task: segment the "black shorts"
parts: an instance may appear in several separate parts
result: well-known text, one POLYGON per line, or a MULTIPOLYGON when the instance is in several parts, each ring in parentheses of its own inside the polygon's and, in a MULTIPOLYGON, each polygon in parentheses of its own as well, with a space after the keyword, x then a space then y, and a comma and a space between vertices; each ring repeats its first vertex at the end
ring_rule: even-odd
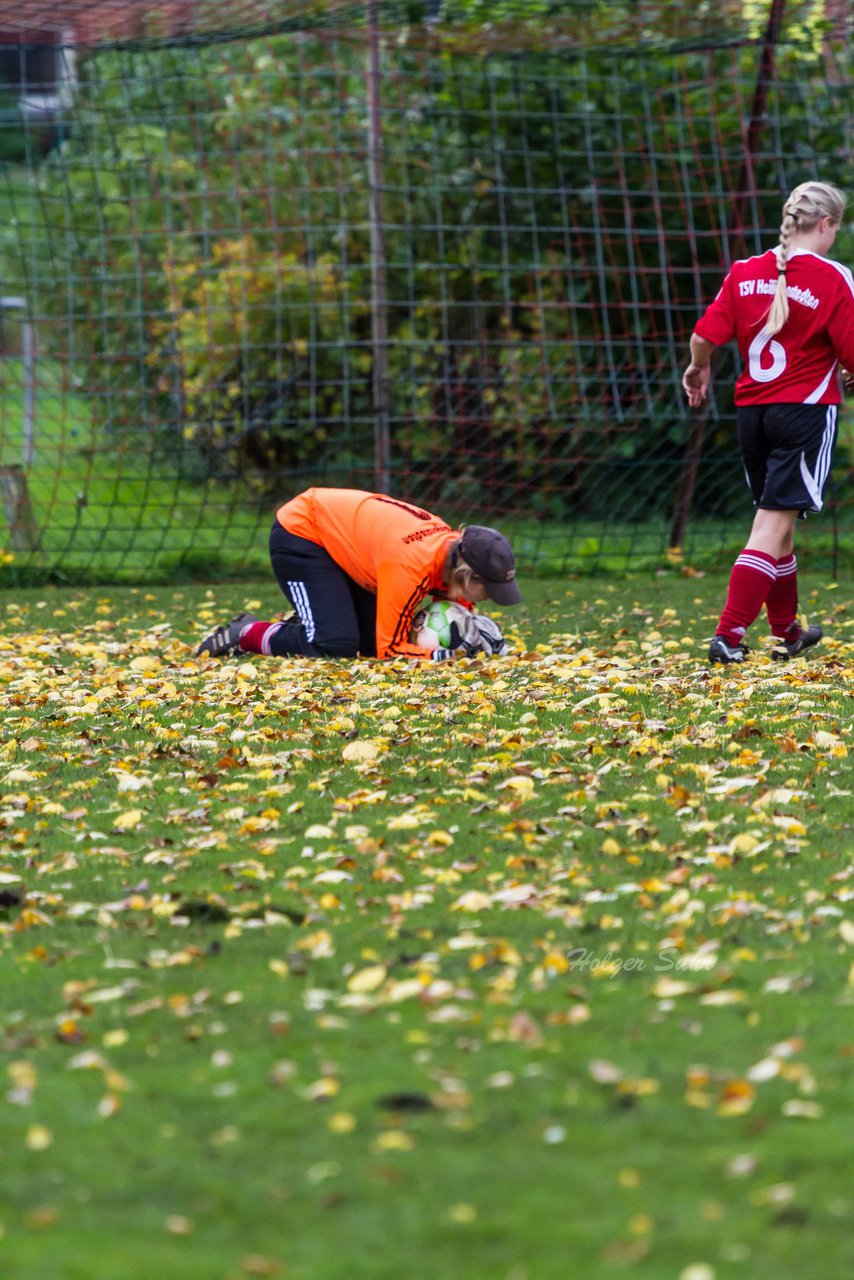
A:
POLYGON ((789 404, 779 403, 737 407, 738 437, 748 483, 757 507, 770 510, 794 510, 819 512, 822 508, 836 444, 838 405, 789 404))

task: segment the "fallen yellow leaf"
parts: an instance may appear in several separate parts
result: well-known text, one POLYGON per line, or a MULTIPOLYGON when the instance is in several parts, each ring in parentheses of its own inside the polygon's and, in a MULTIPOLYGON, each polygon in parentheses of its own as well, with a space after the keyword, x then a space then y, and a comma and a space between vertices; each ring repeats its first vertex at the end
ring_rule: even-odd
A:
POLYGON ((127 831, 132 829, 137 826, 142 819, 144 813, 139 809, 134 809, 124 812, 116 817, 113 823, 114 830, 123 831, 127 831))
POLYGON ((374 965, 362 969, 352 975, 347 982, 347 989, 352 993, 365 994, 377 990, 385 980, 387 973, 386 967, 382 965, 374 965))
POLYGON ((694 992, 696 988, 693 984, 667 977, 661 977, 652 985, 651 994, 659 998, 673 998, 694 992))
POLYGON ((161 668, 161 660, 155 655, 139 655, 131 660, 129 665, 131 670, 140 673, 157 673, 161 668))
POLYGON ((45 1150, 51 1146, 53 1142, 53 1136, 50 1130, 44 1126, 39 1124, 33 1124, 28 1128, 26 1136, 26 1144, 29 1149, 35 1151, 41 1151, 45 1150))
POLYGON ((370 761, 377 758, 380 753, 380 747, 373 741, 358 739, 347 744, 343 750, 342 757, 345 761, 354 763, 370 761))
POLYGON ((414 1149, 415 1143, 411 1135, 401 1130, 386 1130, 378 1136, 373 1145, 373 1150, 377 1152, 402 1151, 408 1151, 414 1149))

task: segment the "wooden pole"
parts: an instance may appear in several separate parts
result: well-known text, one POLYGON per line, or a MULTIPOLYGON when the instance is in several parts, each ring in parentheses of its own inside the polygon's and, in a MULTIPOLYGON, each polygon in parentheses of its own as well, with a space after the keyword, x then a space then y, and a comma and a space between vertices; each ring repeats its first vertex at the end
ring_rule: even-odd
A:
POLYGON ((33 465, 35 448, 35 335, 34 326, 29 319, 25 317, 22 328, 22 358, 24 378, 23 403, 24 412, 23 419, 24 438, 23 443, 23 467, 28 468, 33 465))
POLYGON ((374 435, 374 480, 376 491, 389 493, 391 455, 388 356, 388 314, 387 269, 383 211, 384 165, 380 88, 381 81, 380 48, 377 0, 367 0, 369 35, 367 78, 368 102, 368 146, 372 347, 372 376, 374 435))
POLYGON ((749 203, 755 192, 754 158, 759 146, 761 135, 767 122, 767 107, 769 91, 775 74, 776 52, 784 15, 786 0, 772 0, 754 92, 748 129, 736 191, 731 227, 732 241, 730 246, 731 260, 746 253, 748 249, 744 235, 746 216, 749 203))
POLYGON ((0 312, 14 314, 21 325, 21 360, 23 372, 22 464, 9 464, 0 466, 0 498, 8 526, 8 549, 14 552, 34 552, 40 550, 41 540, 29 493, 27 471, 34 459, 35 441, 35 359, 36 355, 35 328, 30 318, 26 298, 17 296, 1 296, 0 301, 0 312))
POLYGON ((40 536, 29 496, 26 472, 21 466, 15 464, 0 467, 0 493, 9 531, 8 548, 12 551, 31 552, 40 550, 40 536))
MULTIPOLYGON (((744 228, 746 213, 751 196, 755 193, 754 159, 766 121, 768 95, 775 71, 775 56, 785 9, 785 0, 772 0, 754 93, 745 147, 734 201, 729 246, 730 260, 746 252, 744 228)), ((691 415, 668 542, 668 552, 673 559, 681 555, 684 536, 693 503, 695 485, 709 413, 708 399, 700 410, 691 415)))

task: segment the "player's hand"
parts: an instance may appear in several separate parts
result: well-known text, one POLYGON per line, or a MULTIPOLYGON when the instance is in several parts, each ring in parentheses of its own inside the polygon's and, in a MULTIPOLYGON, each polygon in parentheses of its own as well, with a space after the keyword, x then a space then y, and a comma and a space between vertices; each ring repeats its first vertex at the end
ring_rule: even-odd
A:
POLYGON ((690 408, 699 408, 705 401, 707 394, 711 371, 711 365, 699 366, 693 362, 688 365, 683 375, 681 384, 687 396, 690 408))
POLYGON ((443 661, 450 658, 471 657, 485 650, 483 638, 474 623, 473 619, 468 619, 460 625, 457 621, 453 621, 450 626, 449 645, 445 648, 434 650, 432 656, 434 661, 443 661))
POLYGON ((845 388, 849 393, 854 391, 854 371, 850 370, 842 369, 841 372, 845 388))
POLYGON ((462 627, 455 621, 451 623, 449 648, 455 656, 471 657, 485 649, 483 639, 472 618, 466 620, 462 627))
POLYGON ((474 614, 473 619, 481 638, 484 653, 488 656, 505 656, 509 651, 509 647, 498 625, 488 615, 474 614))

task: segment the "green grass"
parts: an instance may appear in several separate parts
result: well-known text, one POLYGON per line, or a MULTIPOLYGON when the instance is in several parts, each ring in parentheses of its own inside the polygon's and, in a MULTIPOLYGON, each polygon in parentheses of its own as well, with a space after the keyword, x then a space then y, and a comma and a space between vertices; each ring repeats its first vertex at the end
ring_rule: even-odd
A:
POLYGON ((760 650, 744 670, 709 669, 703 658, 725 583, 676 575, 530 583, 509 627, 515 657, 443 667, 262 660, 198 664, 190 655, 205 627, 247 604, 268 616, 281 605, 270 583, 88 593, 49 588, 0 594, 0 780, 4 1072, 0 1190, 2 1274, 18 1280, 229 1280, 267 1274, 302 1280, 459 1280, 774 1277, 837 1280, 850 1273, 851 953, 851 685, 854 627, 851 589, 816 580, 804 602, 829 635, 810 659, 779 667, 760 650))
MULTIPOLYGON (((95 429, 85 393, 67 388, 61 365, 45 361, 39 363, 34 462, 27 472, 27 488, 42 542, 37 552, 17 551, 3 571, 7 583, 48 579, 56 581, 163 582, 177 578, 223 576, 235 571, 258 572, 266 568, 266 533, 272 521, 272 511, 241 500, 238 490, 211 482, 193 484, 171 469, 165 456, 151 455, 146 442, 129 438, 108 442, 95 429)), ((5 360, 6 382, 0 443, 0 463, 19 464, 23 456, 23 372, 20 360, 5 360)))

